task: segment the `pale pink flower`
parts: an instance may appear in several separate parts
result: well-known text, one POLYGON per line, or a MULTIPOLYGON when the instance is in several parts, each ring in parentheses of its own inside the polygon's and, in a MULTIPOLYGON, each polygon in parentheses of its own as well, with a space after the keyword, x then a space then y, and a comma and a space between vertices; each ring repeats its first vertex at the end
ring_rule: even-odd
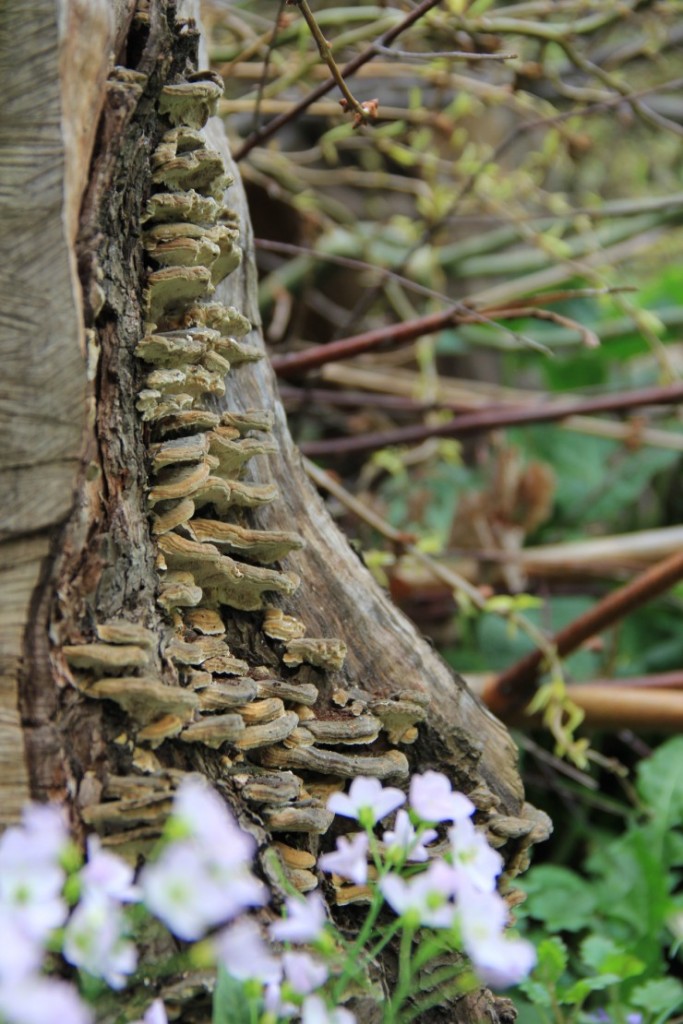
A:
POLYGON ((225 802, 211 786, 199 777, 185 779, 174 796, 173 817, 186 831, 188 837, 195 841, 202 850, 213 858, 227 864, 251 864, 255 851, 255 841, 240 828, 225 802))
POLYGON ((42 944, 28 934, 25 929, 21 927, 21 923, 12 912, 0 907, 0 984, 17 983, 30 974, 38 970, 42 962, 44 953, 42 944))
POLYGON ((133 1024, 168 1024, 168 1020, 163 1001, 160 999, 155 999, 150 1005, 146 1011, 142 1019, 133 1024))
POLYGON ((337 814, 356 819, 366 828, 371 827, 405 802, 405 795, 401 790, 390 787, 383 787, 378 779, 359 776, 354 779, 347 794, 335 793, 328 799, 327 808, 337 814))
POLYGON ((531 943, 522 939, 500 937, 475 946, 468 953, 477 974, 484 984, 501 989, 517 984, 526 978, 536 964, 536 951, 531 943))
POLYGON ((270 925, 269 931, 272 938, 278 941, 307 943, 312 942, 319 938, 325 926, 326 921, 325 904, 319 893, 312 893, 305 899, 289 896, 285 901, 286 916, 270 925))
POLYGON ((423 862, 427 860, 429 855, 425 845, 437 839, 437 832, 432 829, 426 829, 419 838, 407 812, 403 808, 397 812, 393 830, 384 831, 383 842, 387 851, 395 850, 403 853, 405 860, 415 862, 423 862))
POLYGON ((324 964, 315 960, 308 954, 304 952, 285 952, 282 957, 282 961, 285 977, 293 989, 298 995, 305 996, 322 986, 328 978, 328 970, 324 964))
POLYGON ((92 895, 77 905, 66 926, 64 934, 63 955, 67 961, 92 975, 104 979, 112 989, 120 989, 126 984, 127 976, 134 971, 137 963, 137 954, 134 944, 125 938, 126 923, 120 905, 104 896, 92 895))
POLYGON ((353 1013, 346 1009, 341 1007, 330 1010, 326 1007, 322 997, 315 995, 310 995, 305 999, 302 1007, 301 1024, 356 1024, 356 1019, 353 1013))
POLYGON ((91 1024, 93 1016, 90 1010, 81 1000, 75 988, 66 982, 38 975, 24 979, 20 984, 0 986, 0 1016, 5 1024, 45 1024, 53 1021, 62 1024, 91 1024))
POLYGON ((202 938, 211 927, 231 920, 248 907, 261 906, 267 902, 267 890, 240 858, 234 865, 208 858, 194 843, 181 841, 166 847, 157 861, 146 865, 139 878, 147 907, 179 938, 190 941, 202 938))
POLYGON ((276 1018, 286 1018, 298 1013, 298 1007, 294 1004, 283 999, 282 996, 282 983, 279 981, 273 981, 266 984, 263 999, 265 1012, 272 1015, 276 1018))
POLYGON ((368 872, 367 860, 369 845, 367 833, 357 833, 349 838, 342 836, 337 837, 337 850, 320 856, 318 863, 322 870, 328 873, 333 873, 350 880, 360 885, 366 883, 368 872))
POLYGON ((217 957, 228 974, 239 980, 256 979, 266 984, 279 981, 282 974, 282 967, 279 961, 273 956, 263 940, 259 928, 253 920, 243 919, 232 925, 215 936, 213 941, 217 957))
POLYGON ((480 978, 487 984, 501 988, 518 983, 530 972, 536 962, 536 953, 532 944, 522 939, 506 938, 504 931, 508 916, 507 906, 501 896, 495 892, 488 893, 479 891, 470 886, 463 886, 459 893, 457 918, 464 948, 480 978))
POLYGON ((424 822, 458 821, 471 816, 476 809, 473 803, 463 794, 452 790, 451 784, 447 777, 441 773, 430 770, 421 775, 417 774, 412 776, 410 784, 410 806, 424 822))
POLYGON ((471 957, 474 949, 502 936, 508 917, 508 908, 502 897, 496 892, 483 892, 468 884, 464 884, 460 875, 460 886, 458 890, 457 911, 457 921, 466 951, 471 957))
POLYGON ((87 842, 88 861, 81 871, 79 876, 82 886, 82 899, 87 899, 89 895, 100 895, 124 902, 134 902, 141 898, 141 890, 133 884, 134 869, 121 858, 102 848, 100 838, 91 834, 87 842))
POLYGON ((31 803, 25 806, 22 812, 22 825, 9 827, 0 838, 0 870, 13 865, 31 863, 35 865, 57 864, 68 845, 69 837, 66 822, 62 812, 56 805, 31 803))
POLYGON ((396 914, 413 919, 413 923, 436 928, 448 928, 453 924, 455 909, 451 899, 457 888, 457 878, 453 870, 442 861, 435 861, 427 870, 406 880, 391 872, 382 878, 379 884, 381 892, 396 914))
POLYGON ((50 933, 64 923, 69 910, 61 896, 65 875, 62 869, 51 863, 39 864, 29 858, 24 864, 0 865, 0 904, 6 912, 12 915, 17 924, 29 938, 39 943, 44 943, 50 933))
POLYGON ((28 938, 43 944, 50 932, 64 923, 69 910, 60 896, 67 876, 58 861, 68 844, 68 836, 61 812, 55 806, 32 804, 24 808, 22 825, 9 827, 0 838, 0 905, 9 913, 28 938))
POLYGON ((500 854, 491 848, 484 835, 476 829, 470 818, 464 818, 454 824, 448 831, 454 868, 465 877, 471 885, 484 892, 492 892, 496 886, 496 879, 503 869, 503 860, 500 854))

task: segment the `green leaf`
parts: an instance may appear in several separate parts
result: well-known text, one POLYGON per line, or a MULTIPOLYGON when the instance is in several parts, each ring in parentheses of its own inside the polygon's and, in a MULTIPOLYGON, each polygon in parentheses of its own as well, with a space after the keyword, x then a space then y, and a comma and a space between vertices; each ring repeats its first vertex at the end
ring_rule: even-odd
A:
POLYGON ((552 1006, 553 999, 551 991, 545 983, 531 979, 525 979, 518 987, 521 992, 525 995, 534 1006, 547 1008, 552 1006))
POLYGON ((610 974, 602 975, 581 979, 574 984, 568 989, 558 993, 559 1001, 564 1004, 576 1005, 580 1005, 591 992, 603 990, 611 986, 619 983, 621 979, 618 975, 610 974))
POLYGON ((251 1017, 249 1001, 245 989, 244 982, 236 979, 230 975, 223 969, 219 968, 217 982, 213 998, 212 1024, 250 1024, 251 1017))
POLYGON ((566 969, 568 960, 568 953, 566 945, 559 937, 554 936, 540 942, 537 948, 537 965, 534 972, 534 976, 542 977, 544 981, 552 983, 558 981, 566 969))
POLYGON ((527 892, 525 911, 528 915, 545 922, 550 931, 577 931, 587 926, 596 907, 595 897, 589 884, 573 872, 562 867, 547 865, 542 865, 531 870, 519 886, 527 892))
POLYGON ((650 825, 638 828, 633 827, 618 839, 596 851, 587 861, 588 870, 597 877, 592 889, 598 902, 601 916, 611 922, 619 922, 619 934, 630 949, 634 949, 634 942, 640 938, 650 949, 649 957, 641 945, 636 953, 648 963, 654 964, 653 956, 659 955, 659 945, 651 939, 660 933, 669 912, 671 877, 663 868, 662 860, 663 840, 660 828, 650 825), (624 931, 624 924, 630 931, 624 931))
POLYGON ((630 1001, 634 1006, 644 1009, 650 1014, 668 1014, 677 1010, 683 1003, 683 984, 677 979, 671 977, 648 981, 634 989, 631 995, 630 1001))
POLYGON ((638 770, 637 790, 643 800, 661 819, 662 827, 666 829, 672 825, 679 825, 683 819, 683 736, 677 736, 662 744, 649 758, 640 762, 638 770))
POLYGON ((608 974, 617 976, 622 980, 639 975, 645 970, 645 965, 642 961, 625 950, 610 938, 600 935, 591 935, 582 942, 580 949, 581 960, 588 967, 593 969, 600 975, 608 974))

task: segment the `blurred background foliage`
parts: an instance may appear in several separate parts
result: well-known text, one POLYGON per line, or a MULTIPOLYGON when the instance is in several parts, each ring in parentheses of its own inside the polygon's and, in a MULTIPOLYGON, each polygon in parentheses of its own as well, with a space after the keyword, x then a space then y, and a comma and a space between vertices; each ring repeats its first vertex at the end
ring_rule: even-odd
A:
POLYGON ((515 717, 529 797, 556 818, 557 834, 541 857, 578 868, 597 833, 615 835, 640 803, 625 774, 683 722, 683 584, 642 593, 629 609, 563 659, 552 657, 552 637, 621 586, 683 548, 681 379, 683 374, 683 4, 678 0, 441 0, 399 0, 343 6, 336 0, 316 0, 311 9, 339 68, 371 47, 370 58, 344 81, 360 103, 378 100, 377 118, 361 125, 341 109, 337 87, 306 102, 330 77, 297 2, 206 0, 211 59, 227 85, 222 110, 249 197, 256 238, 262 319, 294 437, 338 485, 329 506, 373 572, 449 661, 486 700, 498 676, 540 642, 556 698, 553 738, 526 716, 515 717), (315 370, 298 367, 292 355, 370 331, 377 332, 373 347, 350 358, 322 356, 315 370), (440 328, 397 341, 392 328, 439 314, 440 328), (611 688, 596 710, 580 696, 598 684, 611 688), (582 715, 591 747, 571 745, 582 715), (410 18, 414 22, 388 44, 383 40, 410 18), (615 400, 610 412, 595 405, 604 396, 615 400), (574 757, 574 765, 557 759, 557 750, 574 757))

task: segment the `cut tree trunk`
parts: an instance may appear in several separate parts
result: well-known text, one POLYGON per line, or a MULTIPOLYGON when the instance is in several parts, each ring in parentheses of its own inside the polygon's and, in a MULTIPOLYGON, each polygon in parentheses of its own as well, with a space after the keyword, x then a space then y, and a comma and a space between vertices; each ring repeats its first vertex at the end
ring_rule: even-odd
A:
MULTIPOLYGON (((200 771, 217 786, 259 843, 261 868, 276 892, 282 869, 303 892, 319 884, 314 857, 331 843, 325 795, 362 773, 405 785, 410 772, 437 767, 473 798, 489 837, 505 856, 508 880, 526 866, 529 846, 547 835, 547 821, 524 802, 514 746, 506 730, 451 672, 381 591, 342 537, 302 470, 263 350, 248 211, 236 169, 222 209, 221 169, 178 167, 184 152, 231 166, 221 122, 212 117, 201 134, 202 112, 218 88, 211 76, 196 76, 199 38, 191 7, 166 0, 16 0, 5 6, 0 43, 3 78, 0 307, 2 311, 0 407, 3 514, 0 550, 0 824, 15 821, 26 799, 55 800, 69 807, 75 837, 96 829, 107 846, 134 860, 145 856, 163 827, 173 791, 186 771, 200 771), (170 240, 164 201, 170 195, 176 221, 188 228, 170 240), (162 268, 178 245, 197 265, 162 268), (242 264, 218 284, 234 259, 237 229, 242 264), (177 211, 194 194, 202 212, 177 211), (223 395, 225 359, 232 364, 223 395)), ((424 1021, 494 1021, 510 1015, 510 1004, 482 990, 424 1016, 424 1021)), ((163 990, 173 1016, 186 1022, 209 1020, 206 978, 168 980, 163 990)), ((325 890, 331 910, 352 926, 358 892, 325 890)), ((130 995, 130 1020, 149 997, 149 989, 130 995)), ((360 1021, 374 1018, 369 1004, 356 1007, 360 1021)))

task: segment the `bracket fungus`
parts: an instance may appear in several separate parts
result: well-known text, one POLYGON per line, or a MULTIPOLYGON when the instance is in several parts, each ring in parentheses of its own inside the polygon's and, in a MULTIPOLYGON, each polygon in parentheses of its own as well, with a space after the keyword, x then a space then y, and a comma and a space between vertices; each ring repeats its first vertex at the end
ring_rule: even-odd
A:
MULTIPOLYGON (((337 701, 326 677, 343 669, 347 645, 337 637, 306 637, 306 624, 285 609, 300 580, 286 565, 286 558, 304 545, 296 531, 256 529, 248 511, 278 499, 275 485, 243 478, 251 460, 277 456, 277 445, 268 435, 275 419, 269 409, 215 411, 206 404, 225 394, 224 375, 238 373, 262 355, 243 341, 252 327, 242 313, 211 298, 218 282, 240 264, 239 224, 223 197, 230 180, 219 153, 208 145, 202 129, 222 90, 216 76, 207 71, 163 86, 157 107, 164 131, 151 159, 152 192, 142 216, 142 241, 147 261, 144 332, 134 351, 144 367, 136 407, 147 426, 150 522, 157 552, 158 604, 167 627, 165 640, 128 622, 98 625, 98 641, 64 649, 85 697, 116 702, 133 722, 118 738, 140 775, 113 780, 102 802, 88 807, 86 821, 129 854, 148 848, 169 808, 175 775, 162 767, 167 743, 189 756, 192 744, 220 752, 212 763, 231 780, 260 823, 274 833, 324 835, 335 817, 325 806, 328 795, 359 774, 405 784, 409 761, 393 744, 405 743, 425 709, 409 696, 373 703, 349 685, 344 703, 337 701), (234 610, 264 613, 252 622, 269 654, 267 667, 245 648, 232 652, 234 610), (274 594, 279 606, 266 602, 274 594)), ((281 843, 276 852, 291 883, 305 893, 318 884, 313 854, 281 843)))

